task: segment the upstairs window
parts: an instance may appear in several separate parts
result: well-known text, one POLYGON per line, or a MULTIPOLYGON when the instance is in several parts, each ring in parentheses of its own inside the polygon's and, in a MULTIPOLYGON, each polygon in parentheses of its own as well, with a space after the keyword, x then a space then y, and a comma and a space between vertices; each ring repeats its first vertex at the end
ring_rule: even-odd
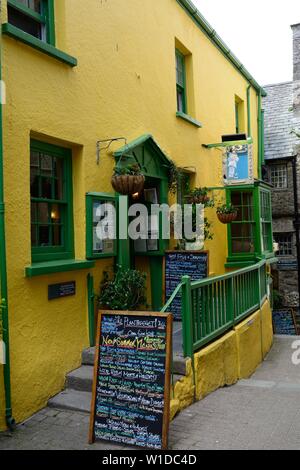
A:
POLYGON ((278 164, 270 166, 270 174, 271 184, 277 189, 287 189, 288 187, 288 178, 287 165, 285 164, 278 164))
POLYGON ((176 76, 177 98, 177 111, 182 113, 187 114, 187 109, 186 86, 186 74, 185 57, 180 51, 176 49, 176 76))
POLYGON ((8 23, 28 34, 44 42, 55 45, 54 16, 54 4, 53 0, 8 0, 7 9, 8 7, 8 23))
POLYGON ((245 116, 244 101, 236 95, 235 96, 235 132, 236 134, 240 134, 245 132, 245 116))

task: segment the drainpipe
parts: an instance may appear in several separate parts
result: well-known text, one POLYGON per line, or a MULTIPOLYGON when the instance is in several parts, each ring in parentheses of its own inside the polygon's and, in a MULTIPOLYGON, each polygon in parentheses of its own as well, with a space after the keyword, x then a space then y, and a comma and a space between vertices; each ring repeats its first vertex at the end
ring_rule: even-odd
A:
MULTIPOLYGON (((2 98, 0 101, 0 261, 0 273, 1 303, 1 307, 3 330, 3 339, 5 346, 6 353, 5 357, 6 361, 4 365, 4 378, 5 400, 5 413, 6 425, 11 431, 15 429, 15 421, 12 415, 11 392, 10 367, 9 327, 9 320, 7 279, 6 252, 5 225, 5 215, 4 192, 3 161, 3 143, 2 98)), ((2 22, 0 17, 0 80, 2 80, 2 22)), ((2 10, 0 1, 0 15, 2 10)))
POLYGON ((247 113, 248 131, 248 138, 252 137, 251 122, 251 107, 250 94, 251 86, 250 84, 247 88, 247 113))
POLYGON ((262 94, 261 89, 258 94, 258 179, 261 180, 262 178, 262 111, 262 94))
MULTIPOLYGON (((297 253, 298 273, 298 289, 299 297, 300 297, 300 231, 300 219, 298 201, 298 192, 297 169, 297 156, 293 156, 292 161, 293 175, 294 197, 294 204, 295 216, 294 225, 296 232, 296 249, 297 253)), ((300 303, 300 298, 299 298, 298 305, 299 307, 300 303)))

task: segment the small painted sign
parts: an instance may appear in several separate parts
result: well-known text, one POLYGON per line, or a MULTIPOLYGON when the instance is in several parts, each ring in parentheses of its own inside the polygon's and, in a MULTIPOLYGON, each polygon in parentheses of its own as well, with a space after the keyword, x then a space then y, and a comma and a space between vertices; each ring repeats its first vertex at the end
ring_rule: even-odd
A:
POLYGON ((278 270, 281 271, 294 271, 298 270, 298 265, 297 260, 285 259, 281 259, 283 260, 278 260, 277 267, 278 270))
POLYGON ((75 281, 72 281, 68 282, 50 285, 48 287, 48 300, 52 300, 66 297, 75 296, 76 294, 76 283, 75 281))
POLYGON ((274 333, 278 335, 297 335, 297 329, 295 313, 293 309, 289 309, 273 310, 273 323, 274 333))
POLYGON ((245 184, 251 184, 254 182, 253 173, 253 145, 230 145, 224 149, 223 160, 224 182, 226 185, 245 184))

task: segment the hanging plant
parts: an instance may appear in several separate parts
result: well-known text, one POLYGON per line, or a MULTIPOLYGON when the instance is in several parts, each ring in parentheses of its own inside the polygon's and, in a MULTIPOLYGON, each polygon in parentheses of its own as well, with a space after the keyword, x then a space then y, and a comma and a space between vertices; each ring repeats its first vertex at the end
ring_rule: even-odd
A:
POLYGON ((145 177, 141 171, 141 167, 137 164, 131 164, 133 165, 123 166, 125 167, 117 166, 114 169, 114 173, 111 180, 111 183, 116 192, 122 195, 132 195, 136 193, 139 193, 143 190, 145 182, 145 177))
POLYGON ((224 224, 228 224, 231 223, 237 219, 238 214, 238 210, 232 204, 226 205, 228 204, 223 204, 217 208, 217 215, 220 222, 224 224))
POLYGON ((172 194, 176 194, 178 188, 178 184, 181 176, 181 172, 175 163, 171 160, 170 159, 170 163, 168 166, 168 184, 169 192, 172 194))
POLYGON ((206 207, 213 207, 214 203, 211 199, 208 194, 209 190, 206 188, 196 187, 198 188, 195 188, 186 196, 189 202, 189 203, 196 204, 202 204, 206 207))

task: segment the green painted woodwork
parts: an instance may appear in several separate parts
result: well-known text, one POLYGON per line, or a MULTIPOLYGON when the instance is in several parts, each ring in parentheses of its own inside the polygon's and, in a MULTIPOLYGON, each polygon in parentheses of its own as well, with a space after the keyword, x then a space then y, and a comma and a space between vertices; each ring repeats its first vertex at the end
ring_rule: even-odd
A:
MULTIPOLYGON (((9 320, 9 304, 7 280, 7 267, 6 244, 5 215, 4 184, 4 173, 3 150, 3 112, 2 103, 0 103, 0 257, 1 261, 0 266, 0 277, 1 299, 0 305, 2 322, 2 338, 4 342, 6 350, 6 362, 3 366, 5 409, 5 420, 8 427, 12 431, 15 427, 15 422, 12 411, 11 386, 11 370, 10 343, 9 320)), ((2 78, 2 45, 0 42, 0 81, 2 78)))
POLYGON ((257 82, 244 66, 230 50, 223 40, 219 37, 217 33, 201 14, 190 0, 176 0, 179 4, 193 20, 196 24, 201 30, 221 52, 232 64, 239 72, 257 91, 261 92, 263 97, 267 96, 266 92, 257 82))
POLYGON ((248 140, 242 141, 234 141, 218 143, 208 144, 202 144, 202 146, 208 149, 217 148, 224 148, 232 146, 237 145, 237 142, 240 145, 249 145, 253 144, 253 139, 251 138, 246 139, 248 140))
POLYGON ((261 112, 261 151, 262 165, 266 164, 265 163, 265 110, 262 109, 261 112))
MULTIPOLYGON (((173 296, 181 291, 183 342, 184 357, 193 357, 194 353, 221 335, 232 329, 236 325, 259 309, 267 297, 267 285, 266 260, 262 260, 257 264, 226 274, 192 282, 188 276, 183 277, 173 296)), ((170 302, 163 307, 162 312, 168 311, 170 302)))
POLYGON ((202 128, 203 127, 201 123, 195 119, 188 115, 182 112, 177 111, 176 114, 177 117, 182 119, 187 122, 198 128, 202 128))
POLYGON ((25 5, 18 0, 8 0, 8 6, 28 17, 35 20, 36 22, 41 24, 46 29, 45 33, 46 37, 46 42, 51 45, 55 47, 55 29, 54 6, 54 0, 41 0, 41 10, 42 11, 38 12, 31 8, 25 5))
POLYGON ((177 49, 175 50, 176 68, 176 78, 177 100, 177 112, 187 115, 187 100, 186 77, 186 71, 185 56, 177 49))
POLYGON ((248 138, 251 138, 252 136, 251 119, 251 96, 250 94, 251 90, 251 86, 249 85, 247 89, 247 116, 248 134, 248 138))
POLYGON ((151 285, 152 311, 160 311, 163 305, 163 288, 162 290, 163 282, 163 257, 150 257, 149 260, 150 265, 151 285))
MULTIPOLYGON (((270 188, 261 182, 257 182, 253 185, 226 187, 226 200, 227 204, 234 203, 233 196, 236 192, 252 198, 251 207, 246 207, 240 208, 241 217, 234 222, 228 225, 228 257, 226 267, 246 266, 250 263, 254 263, 259 259, 273 257, 272 219, 271 208, 271 197, 270 188), (233 233, 237 231, 236 227, 241 225, 243 231, 247 225, 251 225, 253 229, 252 237, 254 246, 253 252, 246 251, 234 252, 232 248, 234 237, 233 233)), ((245 238, 250 238, 246 236, 245 238)))
MULTIPOLYGON (((168 203, 168 172, 171 161, 162 150, 150 134, 146 134, 129 143, 114 153, 116 161, 119 166, 135 163, 139 164, 147 181, 152 180, 158 190, 160 204, 168 203)), ((153 308, 160 310, 162 303, 163 269, 162 267, 164 254, 169 242, 162 239, 162 214, 160 214, 160 231, 159 248, 156 252, 135 253, 132 245, 126 236, 128 232, 128 199, 121 198, 119 203, 125 206, 119 209, 120 216, 119 225, 120 229, 124 230, 124 234, 118 239, 118 251, 117 264, 122 267, 129 268, 134 266, 134 256, 141 256, 149 258, 151 277, 151 287, 153 303, 153 308)))
POLYGON ((88 304, 88 313, 89 333, 90 347, 94 347, 95 345, 95 312, 95 303, 94 284, 94 280, 93 276, 89 273, 87 277, 87 282, 88 304))
POLYGON ((35 263, 25 268, 25 276, 29 278, 45 275, 64 272, 68 272, 87 269, 94 268, 95 266, 95 261, 79 260, 73 259, 75 260, 63 260, 51 261, 47 262, 35 263))
POLYGON ((263 130, 262 119, 263 116, 262 111, 262 96, 261 92, 259 93, 258 94, 258 177, 261 181, 262 177, 262 167, 263 157, 262 153, 263 149, 263 139, 262 128, 263 130))
MULTIPOLYGON (((47 199, 41 194, 37 197, 31 196, 31 203, 32 207, 40 203, 44 204, 48 203, 49 207, 53 203, 59 208, 61 221, 60 224, 62 230, 61 235, 62 239, 61 246, 32 246, 32 262, 36 263, 61 259, 74 259, 74 238, 73 215, 73 199, 72 176, 72 154, 71 150, 31 139, 30 146, 31 152, 35 152, 40 154, 44 154, 62 162, 62 173, 61 177, 62 191, 62 198, 57 200, 53 199, 47 199)), ((35 176, 40 180, 45 179, 53 181, 56 178, 52 177, 35 176)), ((34 220, 39 223, 33 226, 46 224, 38 220, 34 220)), ((39 191, 41 191, 41 181, 39 181, 39 191)), ((55 182, 51 185, 54 186, 55 182)))
POLYGON ((56 59, 61 62, 72 67, 77 66, 77 59, 57 49, 52 45, 42 41, 22 31, 18 28, 7 23, 2 25, 2 32, 3 34, 19 41, 51 57, 56 59))
POLYGON ((119 268, 124 269, 131 269, 130 241, 128 235, 128 223, 129 223, 128 219, 129 197, 120 197, 118 204, 119 213, 119 217, 118 224, 119 232, 117 242, 118 246, 117 247, 117 264, 119 268))
MULTIPOLYGON (((118 197, 112 194, 102 193, 97 193, 87 193, 86 196, 86 255, 87 259, 99 259, 115 257, 117 256, 117 240, 114 240, 114 250, 110 253, 95 253, 93 249, 93 231, 94 227, 93 222, 93 206, 94 202, 109 202, 114 203, 117 212, 117 203, 118 197)), ((117 227, 116 228, 116 236, 117 234, 117 227)))
POLYGON ((37 12, 32 9, 27 7, 22 3, 21 3, 17 0, 8 0, 7 3, 8 6, 12 7, 16 10, 40 23, 44 24, 46 23, 46 19, 42 12, 40 13, 37 12))

